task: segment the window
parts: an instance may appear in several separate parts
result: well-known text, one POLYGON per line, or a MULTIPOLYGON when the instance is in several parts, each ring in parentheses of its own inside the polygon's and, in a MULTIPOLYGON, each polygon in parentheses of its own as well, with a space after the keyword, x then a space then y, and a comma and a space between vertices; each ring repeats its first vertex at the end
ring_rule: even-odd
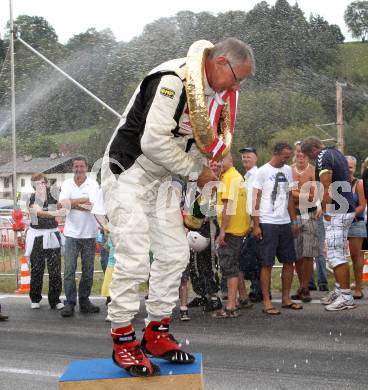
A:
POLYGON ((4 177, 4 188, 9 188, 10 180, 10 178, 8 177, 4 177))
POLYGON ((21 187, 25 187, 25 180, 23 177, 21 180, 21 187))

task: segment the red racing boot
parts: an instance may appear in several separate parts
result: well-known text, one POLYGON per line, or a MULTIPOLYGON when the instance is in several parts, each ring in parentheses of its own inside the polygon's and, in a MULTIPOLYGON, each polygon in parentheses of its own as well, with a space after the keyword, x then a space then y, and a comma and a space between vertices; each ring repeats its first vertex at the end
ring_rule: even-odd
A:
POLYGON ((167 360, 173 363, 186 364, 194 363, 195 358, 194 356, 184 351, 182 351, 180 346, 174 338, 169 332, 169 328, 170 318, 166 318, 160 321, 151 321, 145 329, 141 345, 143 350, 150 355, 167 360))
POLYGON ((131 324, 125 327, 113 329, 111 330, 111 334, 113 341, 113 348, 112 359, 118 366, 128 371, 131 376, 142 377, 154 376, 160 374, 160 368, 156 365, 152 363, 142 350, 140 344, 136 339, 135 332, 131 324))

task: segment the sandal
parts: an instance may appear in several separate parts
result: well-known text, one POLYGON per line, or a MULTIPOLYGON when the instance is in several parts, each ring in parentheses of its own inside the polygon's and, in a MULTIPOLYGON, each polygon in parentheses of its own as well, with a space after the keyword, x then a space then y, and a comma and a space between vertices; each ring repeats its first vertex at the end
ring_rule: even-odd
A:
POLYGON ((262 312, 265 314, 274 316, 272 315, 279 315, 282 313, 279 310, 273 307, 271 307, 267 309, 263 309, 262 312))
POLYGON ((235 308, 234 310, 224 309, 225 310, 220 310, 215 312, 212 317, 217 319, 228 318, 237 318, 241 315, 240 314, 235 308))
POLYGON ((298 310, 304 309, 303 308, 303 306, 298 304, 294 302, 293 302, 290 304, 280 306, 285 309, 298 310))
POLYGON ((353 298, 357 300, 363 299, 364 295, 363 291, 362 293, 361 291, 361 295, 355 295, 354 293, 353 298))

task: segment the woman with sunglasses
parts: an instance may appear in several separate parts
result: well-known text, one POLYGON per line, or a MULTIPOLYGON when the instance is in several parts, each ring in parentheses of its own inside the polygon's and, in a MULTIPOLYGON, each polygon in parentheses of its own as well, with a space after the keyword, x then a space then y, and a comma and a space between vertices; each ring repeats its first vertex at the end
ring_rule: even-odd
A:
POLYGON ((58 200, 52 196, 48 183, 47 177, 41 173, 35 173, 30 180, 35 191, 30 197, 28 207, 30 212, 31 222, 30 227, 27 231, 26 242, 26 251, 25 255, 30 257, 31 271, 31 287, 30 291, 31 309, 40 309, 40 302, 42 298, 43 276, 46 262, 49 275, 49 284, 48 299, 51 309, 61 310, 65 305, 59 299, 62 290, 61 267, 61 237, 58 228, 56 217, 65 216, 65 209, 57 209, 58 200))

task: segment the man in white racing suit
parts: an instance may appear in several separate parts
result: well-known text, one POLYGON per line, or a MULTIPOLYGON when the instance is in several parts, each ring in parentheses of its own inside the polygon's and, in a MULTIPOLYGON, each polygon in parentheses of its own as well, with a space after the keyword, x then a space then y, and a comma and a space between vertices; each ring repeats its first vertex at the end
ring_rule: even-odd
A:
MULTIPOLYGON (((166 62, 154 69, 139 85, 129 103, 116 130, 107 146, 102 167, 102 185, 106 209, 110 224, 116 262, 110 289, 111 302, 108 308, 113 344, 113 358, 116 364, 125 369, 133 376, 159 375, 159 368, 148 359, 148 354, 178 363, 192 363, 195 357, 183 351, 169 332, 170 317, 177 301, 181 275, 189 261, 189 248, 184 229, 180 206, 180 192, 171 182, 171 174, 179 175, 185 179, 196 180, 199 188, 216 179, 206 160, 196 147, 192 132, 191 119, 195 113, 188 111, 186 78, 187 72, 186 57, 166 62), (146 307, 148 315, 142 343, 138 342, 131 322, 140 309, 139 286, 149 278, 150 283, 146 307), (149 249, 153 252, 154 260, 150 266, 149 249)), ((200 76, 203 80, 203 88, 197 92, 221 105, 221 96, 224 91, 239 91, 241 82, 254 70, 254 60, 251 48, 237 39, 229 38, 206 51, 200 76)))

